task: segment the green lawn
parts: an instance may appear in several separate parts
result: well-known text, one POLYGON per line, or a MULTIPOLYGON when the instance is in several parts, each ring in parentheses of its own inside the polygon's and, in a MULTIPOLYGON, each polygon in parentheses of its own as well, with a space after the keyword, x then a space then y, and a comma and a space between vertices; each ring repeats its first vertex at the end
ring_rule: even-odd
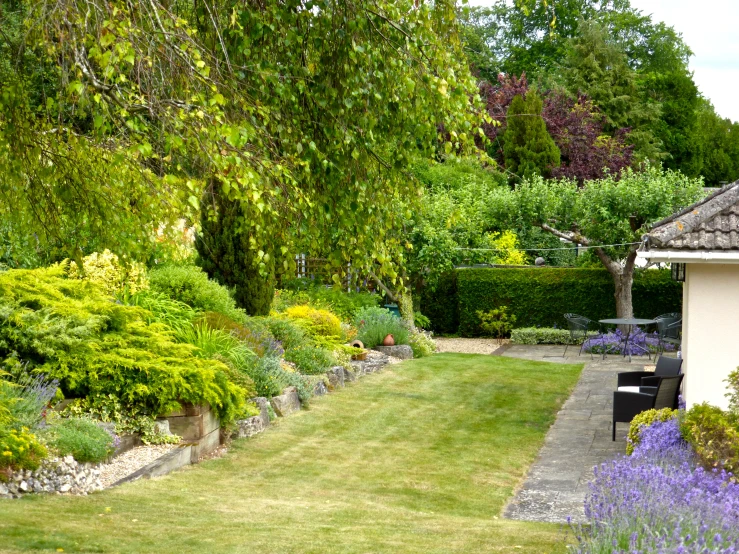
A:
POLYGON ((236 442, 225 458, 209 461, 155 480, 137 482, 86 497, 40 497, 0 502, 0 549, 102 552, 185 552, 312 553, 438 553, 509 552, 540 553, 565 552, 564 531, 559 525, 516 522, 501 519, 501 510, 533 460, 558 409, 576 383, 582 366, 544 363, 482 355, 443 354, 390 367, 312 404, 312 408, 282 421, 258 437, 236 442))

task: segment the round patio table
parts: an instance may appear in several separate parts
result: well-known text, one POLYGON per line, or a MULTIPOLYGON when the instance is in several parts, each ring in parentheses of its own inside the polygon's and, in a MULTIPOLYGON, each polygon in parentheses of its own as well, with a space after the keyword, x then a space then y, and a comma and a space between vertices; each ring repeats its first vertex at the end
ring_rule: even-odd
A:
MULTIPOLYGON (((656 320, 652 319, 636 318, 614 318, 610 319, 605 319, 599 320, 599 323, 606 324, 623 325, 628 326, 628 330, 624 339, 624 358, 626 355, 626 351, 628 350, 629 340, 632 332, 633 326, 655 324, 656 320)), ((649 351, 645 348, 635 344, 632 342, 632 346, 642 350, 651 358, 649 351)), ((631 352, 629 352, 629 362, 631 362, 631 352)), ((603 356, 605 359, 605 351, 603 356)))

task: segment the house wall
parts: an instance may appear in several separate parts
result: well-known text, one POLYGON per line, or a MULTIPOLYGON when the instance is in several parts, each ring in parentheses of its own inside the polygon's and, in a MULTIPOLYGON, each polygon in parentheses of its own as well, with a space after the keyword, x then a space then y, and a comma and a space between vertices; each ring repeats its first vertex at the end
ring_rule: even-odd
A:
POLYGON ((689 263, 686 267, 686 280, 684 288, 683 317, 683 337, 682 352, 684 361, 685 382, 683 392, 688 407, 698 403, 706 402, 724 408, 728 407, 725 378, 739 366, 739 264, 689 263))

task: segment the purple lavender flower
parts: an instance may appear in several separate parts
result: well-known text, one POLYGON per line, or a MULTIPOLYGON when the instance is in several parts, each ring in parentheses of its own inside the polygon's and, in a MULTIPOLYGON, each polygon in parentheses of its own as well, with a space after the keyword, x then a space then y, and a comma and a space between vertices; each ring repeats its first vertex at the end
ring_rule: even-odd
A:
POLYGON ((739 554, 739 484, 731 480, 730 475, 722 471, 708 472, 694 463, 692 452, 680 437, 676 420, 656 423, 642 431, 641 441, 632 456, 619 458, 595 469, 595 477, 585 502, 585 512, 590 524, 577 531, 580 554, 601 552, 630 553, 692 553, 739 554))
MULTIPOLYGON (((637 327, 632 332, 629 336, 629 342, 624 353, 624 335, 619 328, 612 332, 600 336, 587 339, 584 344, 584 351, 591 353, 601 354, 606 353, 632 355, 643 355, 646 351, 653 352, 657 352, 660 347, 659 337, 657 333, 648 333, 637 327)), ((674 346, 670 344, 664 345, 666 350, 673 350, 674 346)))

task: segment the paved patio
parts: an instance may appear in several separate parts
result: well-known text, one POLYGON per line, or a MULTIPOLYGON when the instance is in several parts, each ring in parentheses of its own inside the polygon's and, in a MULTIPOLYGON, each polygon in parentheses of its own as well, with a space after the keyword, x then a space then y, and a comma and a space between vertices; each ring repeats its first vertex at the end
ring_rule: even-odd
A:
POLYGON ((584 520, 583 502, 595 466, 625 452, 626 437, 628 425, 622 423, 617 426, 616 442, 611 441, 612 396, 616 386, 618 372, 643 370, 645 365, 652 364, 647 357, 633 357, 631 364, 624 357, 611 355, 604 360, 596 356, 593 361, 587 353, 577 357, 578 350, 569 348, 566 359, 562 357, 563 346, 538 345, 534 346, 512 345, 501 355, 505 356, 558 363, 587 363, 570 398, 566 401, 549 431, 538 457, 530 469, 523 486, 505 508, 504 515, 508 519, 535 521, 566 522, 568 516, 577 523, 584 520))

